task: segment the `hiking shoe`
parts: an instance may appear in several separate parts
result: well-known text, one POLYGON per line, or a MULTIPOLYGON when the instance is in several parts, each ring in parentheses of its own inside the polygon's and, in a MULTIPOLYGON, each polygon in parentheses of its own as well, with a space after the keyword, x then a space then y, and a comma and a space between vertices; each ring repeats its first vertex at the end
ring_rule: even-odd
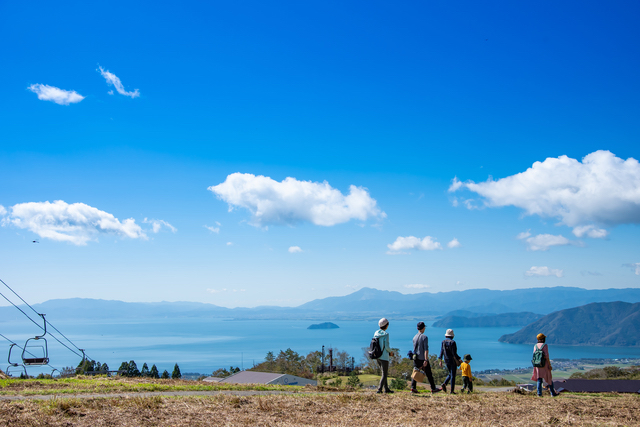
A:
POLYGON ((376 394, 377 393, 378 394, 382 394, 382 390, 377 390, 376 394))
POLYGON ((413 394, 417 394, 420 393, 416 390, 418 389, 413 389, 412 387, 411 392, 413 394))
POLYGON ((384 392, 387 394, 392 394, 395 392, 389 389, 384 392))
POLYGON ((451 395, 455 395, 458 394, 454 391, 451 391, 450 393, 451 395))
POLYGON ((447 391, 446 386, 447 385, 443 384, 441 386, 441 391, 445 392, 447 391))
POLYGON ((436 388, 437 389, 432 389, 431 391, 432 395, 433 393, 437 393, 442 391, 444 390, 440 389, 436 388))

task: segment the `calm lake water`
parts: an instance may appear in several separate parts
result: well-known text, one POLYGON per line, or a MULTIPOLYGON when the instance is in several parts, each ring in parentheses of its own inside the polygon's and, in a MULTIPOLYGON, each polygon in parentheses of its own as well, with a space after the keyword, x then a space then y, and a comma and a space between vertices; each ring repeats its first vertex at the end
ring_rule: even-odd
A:
MULTIPOLYGON (((359 361, 363 356, 362 348, 367 346, 378 325, 376 321, 338 321, 339 329, 323 330, 307 330, 308 325, 318 322, 281 320, 257 321, 243 321, 175 319, 138 322, 118 321, 94 323, 88 322, 52 322, 56 327, 91 357, 116 370, 123 361, 135 360, 140 369, 144 361, 150 366, 155 363, 161 372, 165 369, 171 372, 175 363, 179 364, 182 372, 198 372, 208 374, 220 367, 237 366, 247 368, 262 361, 268 351, 276 352, 290 348, 302 355, 312 351, 331 347, 347 352, 359 361)), ((460 356, 469 352, 473 357, 472 370, 482 370, 494 368, 507 369, 530 366, 532 345, 503 344, 497 341, 501 335, 514 332, 521 328, 457 328, 455 334, 460 356)), ((611 358, 640 357, 640 349, 613 347, 579 347, 551 345, 550 350, 551 358, 611 358)), ((404 356, 412 347, 411 340, 416 331, 416 321, 393 321, 388 329, 392 346, 399 348, 404 356)), ((1 322, 0 333, 22 346, 25 340, 36 332, 34 324, 1 322)), ((81 359, 53 340, 49 338, 49 356, 53 367, 76 366, 81 359)), ((427 327, 431 352, 438 352, 446 329, 427 327)), ((36 366, 29 369, 31 376, 40 372, 36 366)), ((3 340, 6 344, 5 348, 8 353, 9 343, 3 340)))

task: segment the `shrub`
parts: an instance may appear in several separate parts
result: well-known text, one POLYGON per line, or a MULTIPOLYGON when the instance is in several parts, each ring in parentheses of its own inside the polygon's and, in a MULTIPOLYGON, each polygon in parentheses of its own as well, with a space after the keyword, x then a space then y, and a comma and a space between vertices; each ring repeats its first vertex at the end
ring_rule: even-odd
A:
POLYGON ((357 388, 362 386, 362 384, 360 380, 356 374, 355 371, 352 371, 349 376, 347 380, 347 385, 351 387, 357 388))
POLYGON ((390 388, 398 390, 402 390, 407 388, 407 381, 402 379, 395 378, 391 378, 390 388))

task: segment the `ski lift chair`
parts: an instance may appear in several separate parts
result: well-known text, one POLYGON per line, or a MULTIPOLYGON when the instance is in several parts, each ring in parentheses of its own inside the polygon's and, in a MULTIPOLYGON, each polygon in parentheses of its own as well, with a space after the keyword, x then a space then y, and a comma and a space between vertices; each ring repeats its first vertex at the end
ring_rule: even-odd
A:
POLYGON ((28 377, 27 371, 25 366, 22 364, 11 362, 11 354, 13 347, 17 345, 18 344, 12 343, 10 347, 10 348, 8 356, 8 361, 9 365, 5 371, 5 375, 11 376, 10 370, 11 372, 12 368, 15 372, 16 368, 22 368, 23 371, 25 376, 28 377))
POLYGON ((42 317, 44 324, 44 334, 30 338, 26 341, 23 348, 22 357, 23 364, 27 366, 40 366, 49 364, 48 352, 48 348, 47 341, 44 337, 47 333, 46 326, 46 320, 44 314, 38 314, 42 317), (40 341, 41 339, 45 345, 39 346, 35 345, 32 343, 30 348, 33 349, 38 348, 42 348, 42 357, 35 356, 32 352, 28 350, 30 342, 40 341), (33 357, 27 357, 27 353, 31 356, 33 357))

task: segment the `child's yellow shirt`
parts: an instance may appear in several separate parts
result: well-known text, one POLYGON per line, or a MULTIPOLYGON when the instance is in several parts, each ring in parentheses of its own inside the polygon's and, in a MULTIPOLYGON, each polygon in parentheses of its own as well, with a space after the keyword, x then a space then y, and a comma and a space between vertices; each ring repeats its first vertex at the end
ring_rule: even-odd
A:
POLYGON ((463 377, 467 377, 471 378, 472 376, 470 366, 468 363, 464 362, 462 362, 460 366, 460 367, 462 374, 463 377))

